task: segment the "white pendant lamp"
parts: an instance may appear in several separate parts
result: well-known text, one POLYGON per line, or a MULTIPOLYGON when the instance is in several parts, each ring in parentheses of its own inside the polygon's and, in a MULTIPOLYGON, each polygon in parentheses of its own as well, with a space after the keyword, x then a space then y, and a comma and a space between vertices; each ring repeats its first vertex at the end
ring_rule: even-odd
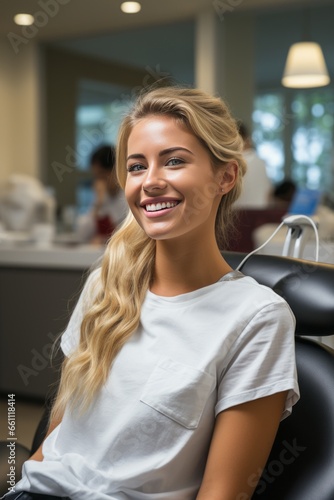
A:
POLYGON ((294 88, 310 88, 324 86, 330 83, 330 79, 328 73, 322 50, 319 44, 312 42, 302 42, 293 44, 290 48, 287 59, 282 80, 282 86, 294 88))
POLYGON ((141 8, 141 4, 139 2, 135 1, 123 1, 120 7, 123 13, 132 14, 140 12, 141 8))

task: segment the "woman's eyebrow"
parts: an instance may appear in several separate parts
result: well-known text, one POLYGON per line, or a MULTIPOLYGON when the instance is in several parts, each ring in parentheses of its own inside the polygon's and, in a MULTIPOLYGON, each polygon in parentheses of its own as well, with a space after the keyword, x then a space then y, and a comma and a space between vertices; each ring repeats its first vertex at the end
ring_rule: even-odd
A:
POLYGON ((133 159, 145 159, 145 156, 144 155, 139 153, 134 153, 136 154, 132 154, 127 157, 127 160, 135 158, 133 159))
POLYGON ((194 155, 194 153, 186 148, 182 147, 181 147, 175 146, 177 147, 173 147, 165 149, 160 152, 159 151, 159 156, 164 156, 164 155, 172 153, 179 150, 188 152, 189 153, 193 155, 194 155))
MULTIPOLYGON (((178 147, 173 147, 165 149, 159 152, 159 157, 172 153, 176 151, 185 151, 193 155, 194 155, 194 153, 186 148, 176 146, 178 147)), ((144 155, 140 153, 136 153, 129 155, 127 158, 127 160, 132 159, 145 159, 145 155, 144 155)))

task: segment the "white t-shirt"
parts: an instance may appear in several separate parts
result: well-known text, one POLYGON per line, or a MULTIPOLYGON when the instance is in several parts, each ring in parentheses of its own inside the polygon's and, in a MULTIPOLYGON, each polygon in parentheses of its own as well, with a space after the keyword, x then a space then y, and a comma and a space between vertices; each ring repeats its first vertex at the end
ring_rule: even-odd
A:
MULTIPOLYGON (((232 406, 281 391, 289 390, 282 418, 286 417, 299 397, 294 354, 294 318, 286 302, 272 291, 248 277, 232 274, 224 280, 189 293, 173 297, 160 297, 148 291, 142 309, 140 326, 116 357, 109 378, 86 414, 81 417, 66 410, 62 423, 46 438, 43 448, 44 462, 27 461, 23 469, 23 478, 15 489, 69 497, 74 500, 194 500, 201 483, 216 416, 220 412, 232 406)), ((92 284, 98 276, 99 269, 89 278, 62 339, 62 349, 67 356, 75 349, 79 338, 79 330, 84 308, 89 306, 92 284)))

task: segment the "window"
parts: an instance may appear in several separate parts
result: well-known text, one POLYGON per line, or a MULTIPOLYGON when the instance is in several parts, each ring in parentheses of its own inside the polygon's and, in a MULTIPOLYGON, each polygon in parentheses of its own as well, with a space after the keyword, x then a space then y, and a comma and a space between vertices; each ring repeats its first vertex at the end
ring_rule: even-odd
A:
POLYGON ((255 98, 253 117, 253 139, 259 156, 266 162, 268 174, 273 182, 280 182, 284 177, 284 165, 285 161, 284 154, 284 139, 283 135, 284 123, 284 113, 282 113, 284 102, 283 96, 278 93, 268 93, 255 98))
POLYGON ((304 93, 299 91, 294 94, 291 104, 291 112, 294 119, 291 145, 292 149, 292 178, 297 184, 316 189, 320 188, 325 189, 331 186, 333 181, 332 174, 333 122, 334 98, 333 91, 325 90, 313 90, 313 92, 304 93))
POLYGON ((258 154, 267 162, 268 174, 274 183, 278 183, 285 177, 291 177, 298 186, 329 191, 333 189, 333 180, 334 92, 330 87, 325 89, 299 90, 289 90, 281 89, 276 92, 262 93, 255 98, 253 117, 253 138, 258 154))

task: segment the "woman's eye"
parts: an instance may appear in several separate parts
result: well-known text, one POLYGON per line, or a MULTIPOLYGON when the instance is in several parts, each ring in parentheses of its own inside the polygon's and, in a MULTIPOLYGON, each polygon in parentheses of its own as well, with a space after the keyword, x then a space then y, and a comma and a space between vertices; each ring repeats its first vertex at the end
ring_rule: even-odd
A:
POLYGON ((171 158, 171 160, 170 158, 166 164, 168 166, 174 166, 184 163, 184 161, 182 159, 178 158, 171 158))
POLYGON ((144 166, 140 164, 134 164, 127 167, 127 169, 128 172, 135 172, 139 171, 144 168, 144 166))

